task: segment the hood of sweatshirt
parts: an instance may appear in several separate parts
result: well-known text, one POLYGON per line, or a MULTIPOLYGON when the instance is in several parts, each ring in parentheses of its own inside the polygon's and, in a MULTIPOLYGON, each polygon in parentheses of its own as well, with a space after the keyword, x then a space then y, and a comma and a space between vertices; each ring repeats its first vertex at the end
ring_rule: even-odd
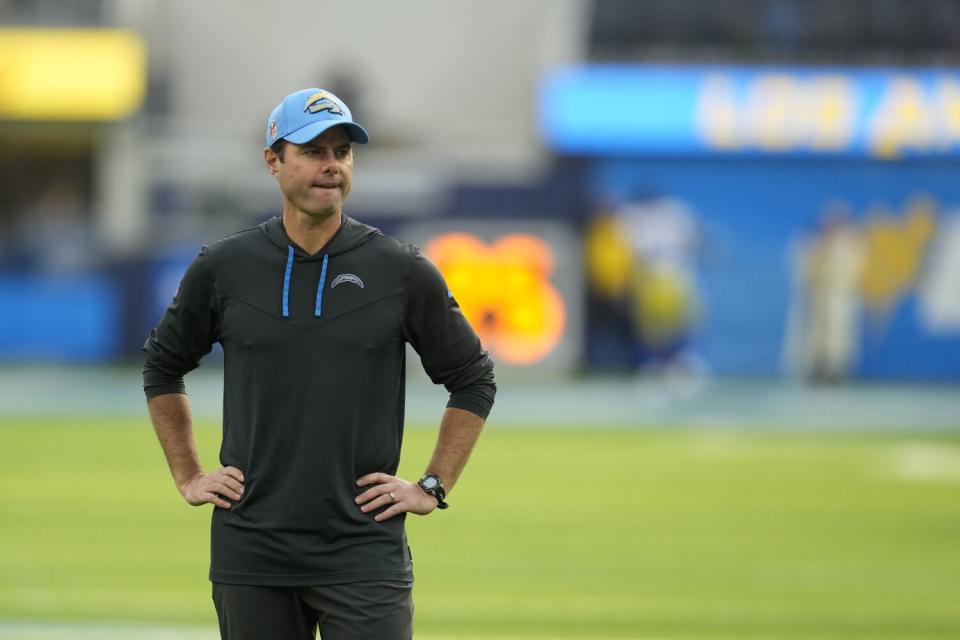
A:
POLYGON ((321 260, 326 256, 333 257, 347 252, 365 243, 375 236, 381 233, 380 230, 343 215, 340 227, 334 235, 320 251, 312 255, 308 254, 291 240, 287 234, 280 217, 274 217, 260 224, 259 227, 264 234, 278 249, 282 254, 287 255, 292 247, 295 262, 303 262, 321 260))
POLYGON ((289 301, 290 295, 290 282, 295 263, 322 261, 322 266, 316 292, 314 316, 318 318, 322 317, 323 296, 330 259, 364 244, 381 232, 375 228, 356 221, 344 215, 339 228, 329 241, 316 254, 310 255, 290 240, 279 217, 274 217, 262 223, 259 227, 264 234, 277 249, 286 256, 286 265, 283 275, 283 289, 281 313, 284 318, 290 317, 289 301))

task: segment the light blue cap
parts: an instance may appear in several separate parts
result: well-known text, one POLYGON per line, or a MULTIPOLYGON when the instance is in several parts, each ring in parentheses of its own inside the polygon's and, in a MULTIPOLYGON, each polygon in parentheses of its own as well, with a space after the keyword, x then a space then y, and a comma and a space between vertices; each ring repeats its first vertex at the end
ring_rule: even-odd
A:
POLYGON ((266 145, 271 146, 281 138, 296 144, 303 144, 313 139, 328 129, 335 126, 344 126, 354 142, 365 144, 370 140, 366 130, 352 119, 352 115, 347 105, 331 92, 318 88, 307 88, 288 95, 272 112, 267 122, 266 137, 266 145))

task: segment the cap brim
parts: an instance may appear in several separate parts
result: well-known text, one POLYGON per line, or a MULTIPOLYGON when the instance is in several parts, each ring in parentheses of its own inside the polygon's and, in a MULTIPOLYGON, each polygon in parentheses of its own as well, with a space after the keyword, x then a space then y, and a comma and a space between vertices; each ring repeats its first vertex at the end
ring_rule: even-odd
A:
POLYGON ((352 141, 361 144, 365 144, 370 140, 366 130, 357 123, 332 120, 326 121, 319 121, 311 123, 283 137, 286 140, 295 144, 303 144, 312 140, 327 130, 337 126, 341 126, 345 127, 352 141))

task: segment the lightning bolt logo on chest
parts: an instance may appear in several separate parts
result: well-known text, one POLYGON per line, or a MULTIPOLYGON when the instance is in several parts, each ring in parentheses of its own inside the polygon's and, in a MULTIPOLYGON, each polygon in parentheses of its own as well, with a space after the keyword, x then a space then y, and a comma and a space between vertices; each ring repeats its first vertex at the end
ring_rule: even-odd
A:
POLYGON ((331 289, 336 287, 341 284, 350 283, 364 289, 364 284, 361 278, 353 274, 347 273, 340 274, 335 277, 331 284, 331 289))

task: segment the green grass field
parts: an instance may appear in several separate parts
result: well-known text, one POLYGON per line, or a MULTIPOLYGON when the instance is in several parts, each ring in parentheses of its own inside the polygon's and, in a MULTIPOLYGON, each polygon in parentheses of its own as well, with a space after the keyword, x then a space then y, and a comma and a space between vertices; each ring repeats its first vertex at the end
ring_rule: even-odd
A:
MULTIPOLYGON (((452 509, 408 521, 416 571, 417 637, 436 638, 920 639, 960 637, 960 434, 815 434, 783 431, 527 429, 489 428, 451 499, 452 509)), ((179 498, 147 421, 54 421, 0 418, 0 621, 84 621, 214 626, 207 578, 209 508, 189 508, 179 498)), ((417 476, 432 447, 433 430, 408 430, 403 474, 417 476)), ((218 427, 202 423, 197 430, 205 462, 215 463, 218 427)))

